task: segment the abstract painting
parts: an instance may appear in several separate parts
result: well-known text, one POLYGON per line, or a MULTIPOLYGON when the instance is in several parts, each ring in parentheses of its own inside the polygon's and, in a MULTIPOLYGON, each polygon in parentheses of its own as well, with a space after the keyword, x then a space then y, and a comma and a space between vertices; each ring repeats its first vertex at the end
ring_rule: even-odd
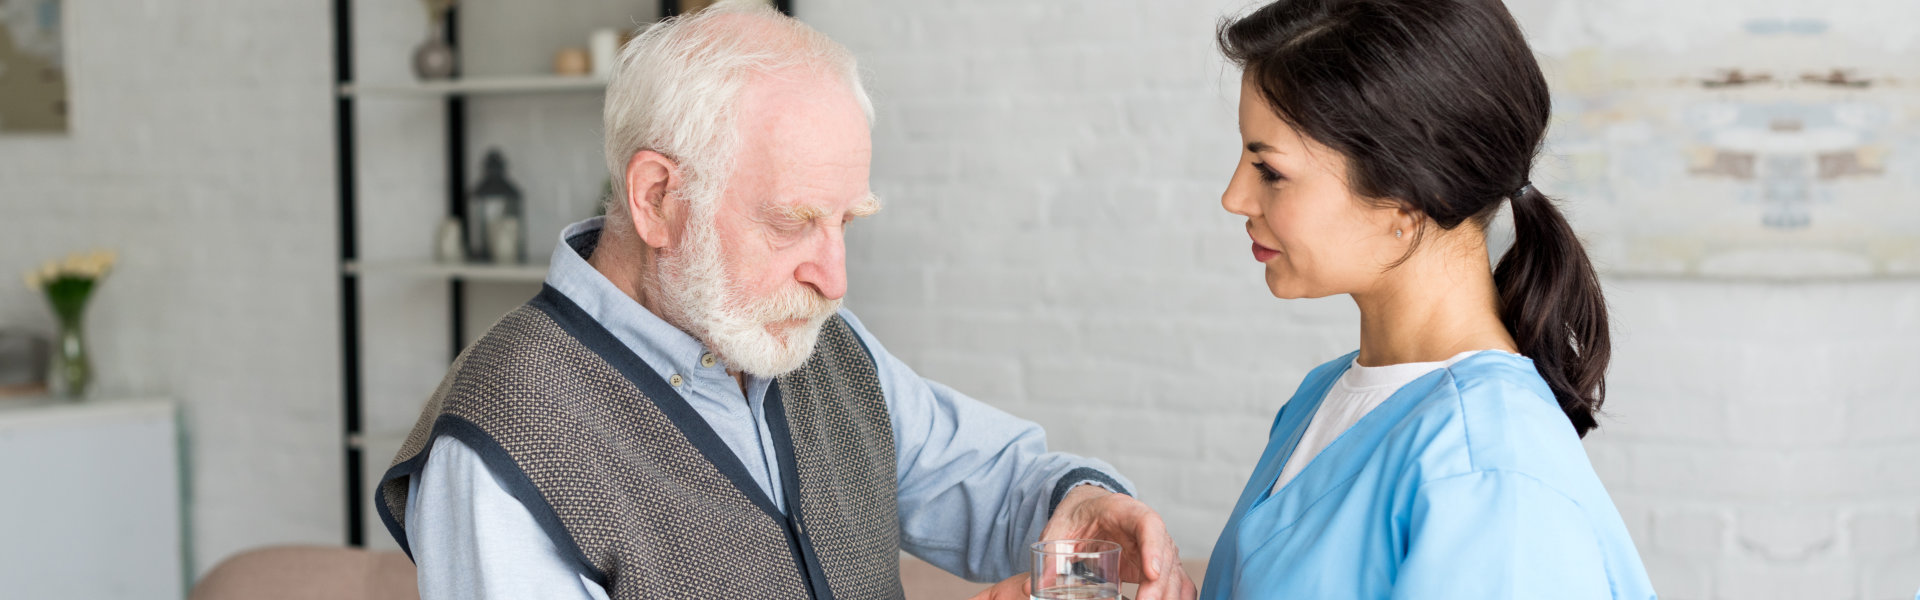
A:
POLYGON ((1515 0, 1509 5, 1526 30, 1554 91, 1555 115, 1546 149, 1533 177, 1545 193, 1562 199, 1602 270, 1617 274, 1779 280, 1920 276, 1920 27, 1920 1, 1754 2, 1727 0, 1515 0))
POLYGON ((60 0, 0 0, 0 134, 17 133, 64 133, 68 126, 67 89, 62 48, 60 0))

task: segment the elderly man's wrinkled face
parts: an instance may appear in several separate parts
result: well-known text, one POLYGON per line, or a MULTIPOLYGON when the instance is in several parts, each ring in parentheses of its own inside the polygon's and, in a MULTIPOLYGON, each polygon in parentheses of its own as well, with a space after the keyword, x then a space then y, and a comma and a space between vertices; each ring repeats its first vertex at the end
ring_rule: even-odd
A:
POLYGON ((879 208, 868 187, 871 140, 866 115, 846 83, 829 75, 761 75, 744 90, 738 107, 739 146, 730 176, 705 214, 694 213, 687 223, 683 247, 660 257, 663 291, 686 315, 692 332, 735 369, 764 377, 778 376, 799 367, 811 353, 821 325, 835 313, 847 289, 844 236, 848 223, 879 208))

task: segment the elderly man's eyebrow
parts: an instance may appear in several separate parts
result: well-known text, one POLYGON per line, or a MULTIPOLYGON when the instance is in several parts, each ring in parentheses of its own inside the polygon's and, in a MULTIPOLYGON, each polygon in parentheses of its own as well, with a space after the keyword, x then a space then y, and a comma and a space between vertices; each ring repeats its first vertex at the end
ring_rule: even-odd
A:
MULTIPOLYGON (((791 222, 805 222, 824 217, 828 214, 826 210, 812 204, 802 204, 787 206, 774 206, 770 207, 775 215, 791 222)), ((871 216, 879 211, 882 207, 879 197, 869 192, 864 198, 848 209, 848 216, 855 218, 871 216)))
POLYGON ((825 211, 816 206, 809 204, 801 204, 799 205, 784 206, 776 205, 770 207, 773 213, 781 218, 796 222, 804 222, 816 219, 824 215, 825 211))
POLYGON ((882 206, 882 202, 878 196, 872 193, 868 193, 862 200, 849 209, 849 215, 856 218, 872 216, 881 210, 882 206))

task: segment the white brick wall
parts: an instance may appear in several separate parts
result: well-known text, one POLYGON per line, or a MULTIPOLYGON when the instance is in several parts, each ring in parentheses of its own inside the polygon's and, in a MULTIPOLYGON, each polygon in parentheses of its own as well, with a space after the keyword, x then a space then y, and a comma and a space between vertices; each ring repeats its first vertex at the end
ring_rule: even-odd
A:
MULTIPOLYGON (((886 213, 849 234, 852 305, 887 346, 925 374, 1046 426, 1056 447, 1110 459, 1138 482, 1143 496, 1163 512, 1186 554, 1206 556, 1263 445, 1269 421, 1309 368, 1356 347, 1358 317, 1347 299, 1282 302, 1268 297, 1235 219, 1218 208, 1218 195, 1237 155, 1234 121, 1237 75, 1216 58, 1210 38, 1217 19, 1244 0, 918 1, 802 0, 799 15, 853 48, 868 71, 879 113, 873 186, 889 203, 886 213)), ((1608 279, 1617 335, 1609 417, 1587 444, 1665 598, 1911 598, 1920 581, 1920 379, 1911 364, 1920 353, 1920 282, 1797 285, 1608 279)))
POLYGON ((0 136, 0 324, 53 331, 43 299, 21 286, 19 274, 42 261, 97 246, 119 249, 121 262, 93 300, 88 330, 102 395, 162 394, 183 402, 186 427, 193 559, 200 572, 235 550, 266 543, 339 541, 342 527, 337 306, 328 16, 325 2, 65 2, 64 27, 72 118, 68 136, 0 136))
MULTIPOLYGON (((1356 345, 1355 311, 1345 299, 1281 302, 1268 297, 1218 194, 1235 155, 1234 74, 1216 58, 1209 39, 1216 19, 1243 0, 798 0, 800 15, 854 48, 870 72, 879 112, 873 186, 891 202, 882 218, 860 225, 850 239, 851 303, 890 349, 927 374, 1047 426, 1057 447, 1110 459, 1140 483, 1142 495, 1163 511, 1187 554, 1206 555, 1261 446, 1272 414, 1309 368, 1356 345)), ((170 393, 186 402, 192 437, 195 553, 199 569, 253 544, 339 541, 338 389, 327 21, 324 6, 231 2, 168 8, 68 3, 75 132, 64 138, 0 138, 0 274, 18 272, 45 258, 101 244, 121 248, 124 263, 93 306, 93 340, 106 391, 170 393)), ((1793 285, 1608 279, 1618 338, 1609 421, 1587 443, 1665 598, 1908 598, 1920 584, 1920 375, 1920 282, 1793 285)), ((424 257, 442 195, 437 106, 400 101, 362 103, 363 253, 378 257, 424 257)), ((431 282, 368 282, 368 427, 404 429, 446 360, 440 286, 431 282)), ((415 5, 358 1, 362 74, 398 79, 421 28, 415 5)), ((530 159, 526 179, 552 221, 563 221, 582 188, 570 155, 530 159)), ((590 116, 522 131, 509 122, 477 134, 535 150, 576 145, 596 155, 590 116)), ((0 323, 52 328, 38 298, 0 282, 0 323)), ((574 119, 509 102, 474 109, 511 118, 574 119)))
POLYGON ((1670 597, 1779 598, 1909 598, 1920 585, 1920 501, 1920 411, 1912 362, 1920 355, 1920 285, 1894 282, 1809 285, 1694 283, 1610 280, 1618 334, 1609 426, 1588 440, 1590 452, 1633 531, 1655 579, 1670 597))

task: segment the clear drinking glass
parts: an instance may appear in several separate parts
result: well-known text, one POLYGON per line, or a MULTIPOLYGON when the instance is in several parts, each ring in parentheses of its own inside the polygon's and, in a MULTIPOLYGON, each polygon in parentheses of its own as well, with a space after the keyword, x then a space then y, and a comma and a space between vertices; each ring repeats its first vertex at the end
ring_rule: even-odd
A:
POLYGON ((1114 542, 1101 540, 1080 539, 1044 541, 1032 545, 1031 600, 1109 600, 1119 598, 1121 546, 1114 542))

